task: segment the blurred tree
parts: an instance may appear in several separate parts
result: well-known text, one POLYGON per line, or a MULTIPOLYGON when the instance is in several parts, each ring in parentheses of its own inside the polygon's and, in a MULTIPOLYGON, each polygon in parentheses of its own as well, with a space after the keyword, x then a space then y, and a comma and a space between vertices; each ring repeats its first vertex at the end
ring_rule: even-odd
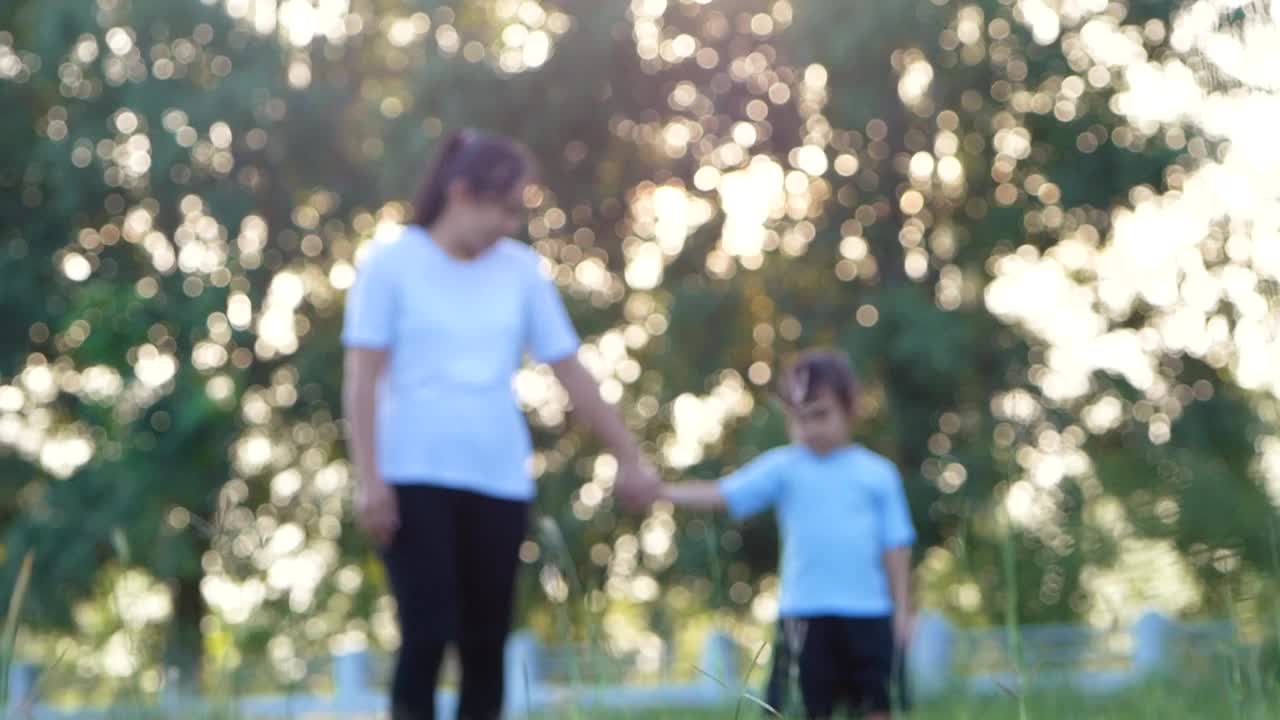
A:
MULTIPOLYGON (((272 272, 298 254, 297 245, 263 249, 244 220, 253 212, 292 212, 295 189, 282 182, 266 193, 264 128, 273 125, 271 96, 286 94, 278 44, 238 29, 223 11, 200 3, 131 2, 9 4, 6 44, 20 41, 22 70, 0 86, 6 106, 26 108, 27 113, 5 113, 12 133, 7 141, 4 241, 8 251, 4 322, 21 329, 7 335, 31 340, 0 348, 0 375, 24 377, 14 410, 25 408, 18 449, 39 468, 6 475, 20 512, 6 523, 6 547, 14 551, 37 550, 32 620, 66 627, 76 604, 94 589, 98 570, 113 564, 137 565, 169 583, 173 602, 166 661, 194 683, 201 656, 201 623, 208 610, 200 588, 216 522, 219 492, 233 475, 231 445, 247 424, 237 411, 236 395, 266 381, 279 362, 250 328, 246 309, 263 305, 272 272)), ((309 132, 306 115, 293 125, 302 135, 309 132)))
MULTIPOLYGON (((542 191, 532 198, 528 237, 554 270, 588 343, 583 356, 672 471, 713 477, 786 438, 768 390, 779 363, 798 348, 825 343, 848 349, 866 386, 860 439, 901 466, 921 538, 929 601, 977 622, 995 618, 1014 589, 1024 620, 1077 618, 1099 609, 1097 578, 1136 540, 1170 544, 1195 572, 1207 610, 1227 607, 1215 587, 1266 572, 1271 504, 1257 477, 1260 393, 1232 374, 1230 356, 1158 343, 1167 307, 1109 301, 1099 268, 1124 210, 1182 182, 1214 149, 1194 127, 1136 121, 1123 114, 1126 70, 1083 37, 1125 37, 1127 57, 1171 59, 1170 2, 1089 3, 1035 15, 1027 2, 674 0, 454 3, 365 0, 350 3, 57 1, 6 3, 0 15, 0 104, 23 111, 0 114, 0 303, 0 503, 6 579, 27 547, 38 551, 33 619, 42 627, 74 628, 73 609, 119 567, 139 567, 170 585, 173 616, 167 659, 194 681, 203 643, 218 664, 266 649, 280 678, 300 680, 310 657, 353 634, 395 643, 375 556, 346 523, 349 480, 338 423, 341 302, 363 243, 384 223, 400 221, 424 159, 445 128, 473 125, 522 137, 542 162, 542 191), (1137 344, 1145 375, 1111 357, 1095 360, 1082 380, 1064 375, 1063 358, 1082 323, 1081 341, 1137 344), (1052 323, 1026 309, 1052 291, 1083 299, 1052 323), (1018 548, 1019 587, 1001 581, 1000 549, 1018 548)), ((778 550, 767 520, 736 529, 715 518, 678 518, 664 506, 638 524, 612 509, 612 467, 581 432, 562 433, 566 411, 546 372, 529 368, 516 382, 541 447, 538 548, 522 604, 535 615, 600 613, 611 601, 661 601, 663 618, 705 605, 745 609, 768 587, 778 550)), ((1213 268, 1240 264, 1220 251, 1225 230, 1215 227, 1198 248, 1213 268)), ((1229 326, 1244 316, 1226 299, 1215 309, 1229 326)))

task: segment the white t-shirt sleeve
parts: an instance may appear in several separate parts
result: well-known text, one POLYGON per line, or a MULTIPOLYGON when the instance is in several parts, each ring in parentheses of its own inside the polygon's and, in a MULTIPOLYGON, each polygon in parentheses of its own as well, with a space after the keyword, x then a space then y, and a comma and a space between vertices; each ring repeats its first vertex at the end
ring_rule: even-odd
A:
POLYGON ((557 362, 577 352, 580 340, 557 287, 541 270, 536 264, 536 255, 533 269, 525 320, 526 334, 525 341, 526 349, 535 361, 548 364, 557 362))
POLYGON ((394 270, 389 245, 374 246, 358 269, 355 282, 348 294, 345 307, 342 340, 344 346, 377 349, 385 349, 392 344, 396 315, 398 311, 394 270))
POLYGON ((756 458, 720 481, 719 487, 729 513, 735 520, 740 520, 763 511, 775 505, 779 500, 783 486, 783 468, 785 464, 785 457, 782 450, 776 449, 756 458))

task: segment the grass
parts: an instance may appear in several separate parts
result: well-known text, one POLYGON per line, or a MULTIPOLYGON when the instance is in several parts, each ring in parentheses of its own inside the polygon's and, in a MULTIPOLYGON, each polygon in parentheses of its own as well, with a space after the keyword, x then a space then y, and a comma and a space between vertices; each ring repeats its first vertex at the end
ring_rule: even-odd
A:
MULTIPOLYGON (((1215 662, 1212 671, 1165 678, 1137 688, 1109 695, 1085 695, 1068 691, 1051 691, 1032 684, 1028 691, 981 697, 957 693, 919 700, 909 716, 913 720, 1174 720, 1208 718, 1231 720, 1272 720, 1280 716, 1280 678, 1268 678, 1230 661, 1215 662)), ((721 709, 684 710, 677 708, 610 711, 575 706, 535 716, 535 720, 578 718, 586 720, 741 720, 774 717, 771 713, 747 700, 732 700, 721 709)), ((188 707, 177 709, 153 707, 120 710, 104 717, 117 720, 238 720, 240 716, 224 707, 201 711, 188 707)), ((26 720, 23 713, 5 714, 0 703, 0 720, 26 720)), ((581 668, 578 678, 596 675, 590 668, 581 668)), ((590 686, 593 682, 578 680, 573 685, 590 686)), ((800 717, 792 712, 787 718, 800 717)))
MULTIPOLYGON (((907 715, 914 720, 1104 720, 1220 718, 1235 720, 1270 720, 1280 716, 1280 677, 1269 677, 1258 668, 1243 667, 1238 660, 1223 663, 1218 682, 1173 675, 1155 679, 1147 685, 1116 693, 1089 695, 1069 690, 1037 689, 1034 672, 1029 672, 1023 659, 1021 625, 1017 612, 1016 555, 1012 534, 1008 534, 1001 553, 1002 569, 1008 592, 1004 623, 1018 687, 1005 689, 1005 695, 983 697, 958 693, 920 700, 907 715)), ((743 701, 755 699, 744 696, 734 704, 718 710, 679 710, 587 711, 574 707, 571 712, 574 718, 588 717, 594 720, 716 720, 783 717, 771 708, 743 701)), ((565 716, 563 712, 535 716, 540 720, 565 716)), ((754 659, 747 675, 757 666, 754 659)))
MULTIPOLYGON (((948 695, 919 703, 909 716, 910 720, 1016 720, 1024 716, 1036 720, 1272 720, 1280 715, 1280 694, 1274 686, 1269 694, 1247 694, 1227 685, 1186 685, 1170 680, 1107 696, 1085 696, 1070 692, 1031 692, 1018 699, 1006 696, 976 697, 961 695, 948 695)), ((722 709, 683 710, 676 708, 662 710, 598 711, 587 708, 575 708, 571 716, 596 720, 756 720, 771 717, 765 710, 754 706, 739 707, 733 702, 722 709)), ((105 717, 110 720, 240 720, 234 712, 216 709, 203 712, 171 711, 156 708, 117 712, 105 717)), ((571 715, 561 711, 533 716, 533 720, 561 720, 571 715)))
MULTIPOLYGON (((1182 687, 1171 681, 1108 696, 1083 696, 1069 692, 1028 693, 1020 700, 1009 697, 947 696, 919 704, 909 715, 911 720, 1015 720, 1024 717, 1040 720, 1188 720, 1194 719, 1271 720, 1280 716, 1280 694, 1273 692, 1269 698, 1254 698, 1253 702, 1241 703, 1239 697, 1233 699, 1223 687, 1182 687)), ((731 705, 723 710, 593 712, 586 716, 596 720, 730 720, 736 718, 768 718, 762 710, 748 709, 737 715, 731 705)), ((538 716, 538 720, 552 720, 555 715, 538 716)))
MULTIPOLYGON (((8 706, 12 690, 9 686, 10 672, 14 659, 17 636, 20 625, 21 610, 29 584, 32 570, 33 558, 32 553, 27 553, 23 559, 15 585, 8 600, 8 605, 3 626, 0 630, 0 709, 8 706)), ((20 703, 27 698, 16 698, 20 703)))
MULTIPOLYGON (((1005 611, 1005 626, 1018 685, 994 696, 978 696, 957 692, 929 698, 918 698, 908 717, 913 720, 1171 720, 1210 718, 1229 720, 1271 720, 1280 717, 1280 679, 1275 668, 1263 669, 1237 659, 1211 660, 1212 648, 1203 650, 1212 668, 1157 679, 1146 685, 1117 693, 1094 695, 1037 686, 1035 669, 1026 667, 1021 654, 1021 628, 1017 613, 1015 554, 1010 540, 1002 556, 1004 576, 1011 591, 1005 611)), ((784 715, 764 706, 758 699, 743 694, 719 709, 639 709, 614 711, 572 705, 532 716, 534 720, 733 720, 781 717, 788 720, 800 717, 794 710, 784 715)), ((21 606, 31 571, 28 557, 9 601, 7 615, 0 629, 0 720, 27 720, 25 711, 6 712, 8 671, 20 625, 21 606)), ((237 720, 243 717, 225 705, 211 705, 201 709, 189 707, 138 706, 136 696, 121 701, 135 700, 134 708, 121 707, 98 717, 115 720, 237 720)), ((551 556, 558 556, 574 597, 585 597, 587 592, 568 557, 568 549, 554 524, 542 528, 543 539, 551 556)), ((571 687, 590 687, 613 674, 591 662, 569 668, 571 687)), ((711 678, 727 687, 755 686, 762 671, 759 650, 741 678, 711 678)), ((592 646, 604 645, 595 621, 582 631, 592 646)), ((566 611, 558 623, 565 637, 571 637, 574 623, 566 611)))
MULTIPOLYGON (((1173 681, 1113 695, 1094 697, 1065 692, 1028 693, 1021 702, 1009 697, 989 697, 949 696, 922 703, 909 715, 910 720, 1015 720, 1025 715, 1035 720, 1272 720, 1280 715, 1280 695, 1273 692, 1267 700, 1256 697, 1248 703, 1230 696, 1226 687, 1182 687, 1173 681)), ((676 708, 664 710, 597 711, 586 708, 577 708, 574 716, 594 720, 754 720, 771 717, 766 711, 753 706, 740 709, 731 704, 722 709, 683 710, 676 708)), ((116 712, 105 717, 111 720, 240 720, 234 712, 214 709, 206 712, 167 711, 158 708, 116 712)), ((563 711, 533 716, 535 720, 561 720, 567 716, 563 711)))
MULTIPOLYGON (((1008 592, 1005 613, 1005 626, 1009 641, 1009 647, 1019 686, 1017 690, 1010 693, 1015 699, 1018 712, 1018 720, 1029 720, 1029 710, 1026 697, 1027 677, 1022 648, 1022 640, 1017 611, 1018 598, 1016 576, 1016 555, 1012 535, 1006 532, 1002 548, 1002 567, 1008 592)), ((1006 529, 1009 524, 1006 517, 1006 529)))

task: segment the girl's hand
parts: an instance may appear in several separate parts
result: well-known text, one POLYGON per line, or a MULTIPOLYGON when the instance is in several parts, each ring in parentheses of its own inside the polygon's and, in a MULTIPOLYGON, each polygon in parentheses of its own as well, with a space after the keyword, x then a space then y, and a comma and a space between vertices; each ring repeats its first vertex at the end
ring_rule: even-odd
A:
POLYGON ((916 619, 915 614, 909 610, 896 610, 893 617, 893 626, 895 642, 898 648, 907 648, 910 644, 912 638, 914 634, 916 619))
POLYGON ((380 477, 359 483, 356 499, 357 522, 372 538, 380 546, 384 547, 390 544, 395 533, 398 529, 400 520, 397 497, 392 487, 380 477))

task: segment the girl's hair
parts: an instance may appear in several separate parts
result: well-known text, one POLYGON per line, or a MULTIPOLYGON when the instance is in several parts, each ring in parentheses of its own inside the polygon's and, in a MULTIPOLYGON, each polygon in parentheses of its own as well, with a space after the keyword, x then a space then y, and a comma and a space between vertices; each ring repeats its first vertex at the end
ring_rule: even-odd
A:
POLYGON ((509 194, 520 182, 530 176, 534 166, 531 155, 524 146, 507 137, 464 129, 449 134, 439 146, 421 182, 413 204, 413 224, 425 227, 434 223, 442 214, 448 201, 447 190, 454 181, 463 180, 472 194, 487 199, 497 199, 509 194))
POLYGON ((825 349, 813 349, 802 352, 779 377, 779 391, 785 405, 792 407, 815 400, 823 389, 831 391, 844 409, 853 408, 859 392, 859 386, 848 357, 842 352, 825 349))

